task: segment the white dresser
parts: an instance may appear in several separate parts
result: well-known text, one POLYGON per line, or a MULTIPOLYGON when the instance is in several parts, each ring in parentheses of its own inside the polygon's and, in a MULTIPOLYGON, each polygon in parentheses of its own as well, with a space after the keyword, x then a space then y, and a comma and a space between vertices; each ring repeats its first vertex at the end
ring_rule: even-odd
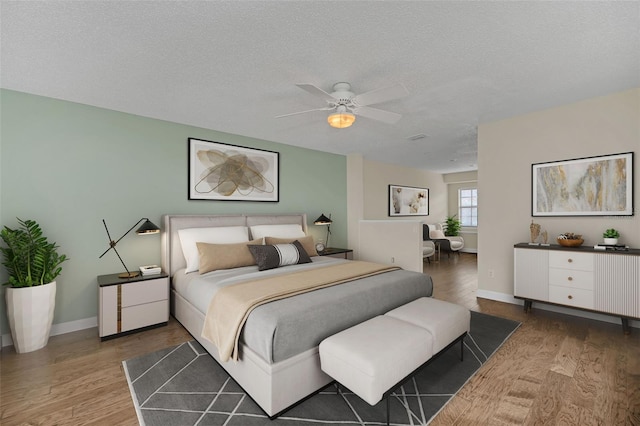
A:
POLYGON ((157 275, 141 276, 127 279, 119 278, 118 274, 114 274, 98 276, 99 294, 99 335, 103 340, 131 332, 167 324, 169 315, 169 279, 167 274, 162 273, 157 275))
POLYGON ((534 301, 543 302, 618 316, 621 318, 625 334, 629 332, 628 319, 640 319, 640 250, 634 249, 623 251, 602 251, 587 247, 568 248, 557 245, 539 246, 522 243, 514 245, 514 296, 525 301, 525 310, 530 311, 534 301))

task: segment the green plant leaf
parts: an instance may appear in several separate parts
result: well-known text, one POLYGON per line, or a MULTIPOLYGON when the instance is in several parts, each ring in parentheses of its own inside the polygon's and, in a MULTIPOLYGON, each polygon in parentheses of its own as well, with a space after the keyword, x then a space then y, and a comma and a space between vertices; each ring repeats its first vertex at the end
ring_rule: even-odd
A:
POLYGON ((461 224, 460 220, 456 218, 457 214, 446 218, 444 231, 446 236, 458 236, 461 228, 461 224))
POLYGON ((25 287, 46 284, 54 280, 61 272, 61 263, 68 260, 66 256, 57 254, 58 246, 54 243, 50 243, 43 234, 41 227, 33 220, 22 220, 18 218, 19 228, 13 229, 6 226, 0 231, 0 236, 7 247, 0 247, 0 252, 4 258, 2 264, 8 272, 9 277, 8 282, 3 284, 13 287, 25 287))

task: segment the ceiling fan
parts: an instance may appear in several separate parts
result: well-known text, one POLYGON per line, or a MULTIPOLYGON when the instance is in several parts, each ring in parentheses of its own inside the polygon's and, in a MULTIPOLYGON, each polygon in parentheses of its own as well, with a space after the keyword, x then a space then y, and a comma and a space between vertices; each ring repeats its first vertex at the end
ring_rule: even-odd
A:
POLYGON ((401 118, 401 114, 370 107, 369 105, 381 103, 403 97, 409 94, 407 90, 402 84, 398 84, 356 95, 351 91, 351 85, 346 82, 339 82, 333 85, 333 93, 328 93, 312 84, 295 84, 309 93, 325 100, 327 106, 320 108, 281 115, 275 118, 279 118, 321 110, 333 111, 328 118, 328 122, 332 127, 343 128, 351 126, 355 120, 356 115, 394 125, 401 118))

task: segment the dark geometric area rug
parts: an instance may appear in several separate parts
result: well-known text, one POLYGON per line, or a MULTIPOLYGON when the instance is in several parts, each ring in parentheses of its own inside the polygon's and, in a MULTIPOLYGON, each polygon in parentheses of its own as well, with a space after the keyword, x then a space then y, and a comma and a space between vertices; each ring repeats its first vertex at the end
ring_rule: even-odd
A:
MULTIPOLYGON (((384 400, 373 407, 342 387, 339 395, 332 385, 286 412, 274 420, 270 420, 260 408, 195 340, 165 349, 124 361, 123 364, 140 424, 149 426, 162 425, 216 425, 239 426, 350 425, 371 426, 386 424, 386 404, 384 400)), ((426 425, 445 405, 519 326, 518 322, 471 311, 471 330, 464 343, 464 361, 460 361, 460 347, 457 343, 395 391, 391 399, 391 425, 426 425)))

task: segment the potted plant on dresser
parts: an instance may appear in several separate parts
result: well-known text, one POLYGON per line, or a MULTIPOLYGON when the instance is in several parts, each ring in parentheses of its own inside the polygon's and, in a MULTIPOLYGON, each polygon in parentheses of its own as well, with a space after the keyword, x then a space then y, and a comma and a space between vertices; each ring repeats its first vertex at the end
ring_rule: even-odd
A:
POLYGON ((0 236, 7 247, 0 247, 3 258, 3 264, 9 275, 6 292, 7 312, 13 341, 16 352, 21 353, 34 351, 46 346, 50 333, 55 307, 56 283, 55 279, 61 272, 61 263, 68 259, 66 255, 57 253, 58 246, 48 241, 38 224, 32 220, 23 221, 18 218, 19 228, 13 229, 6 226, 0 232, 0 236))
POLYGON ((603 233, 604 244, 607 245, 615 245, 618 243, 618 239, 620 236, 619 232, 615 229, 611 228, 610 229, 606 229, 603 233))

